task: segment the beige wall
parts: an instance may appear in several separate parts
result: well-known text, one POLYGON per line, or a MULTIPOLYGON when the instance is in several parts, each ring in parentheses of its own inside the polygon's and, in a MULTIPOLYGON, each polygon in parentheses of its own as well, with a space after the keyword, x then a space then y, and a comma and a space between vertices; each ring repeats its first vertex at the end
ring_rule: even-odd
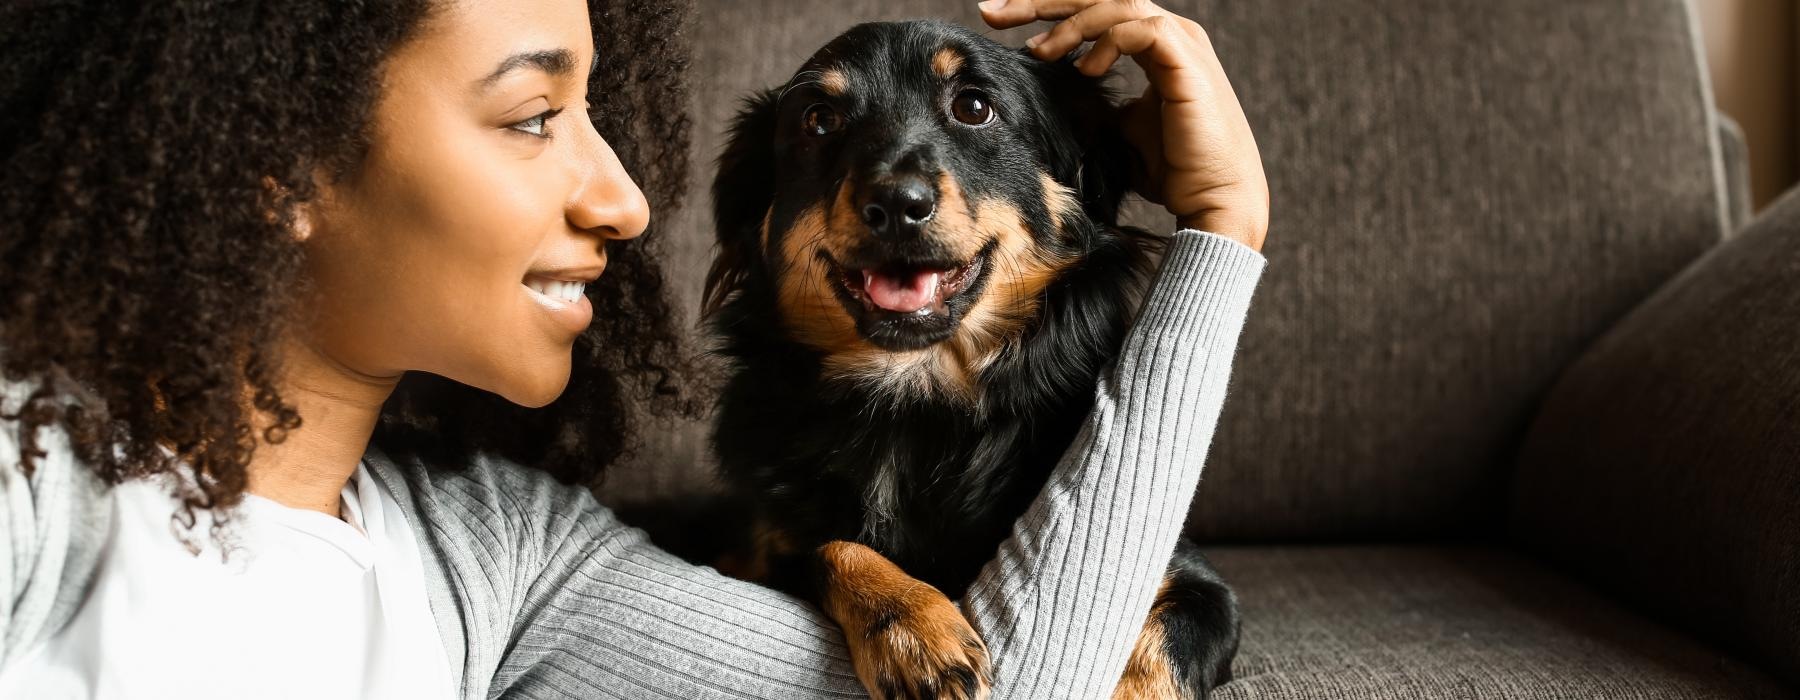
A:
POLYGON ((1792 185, 1800 174, 1800 138, 1800 112, 1796 112, 1796 96, 1800 94, 1800 42, 1800 17, 1793 0, 1696 0, 1718 105, 1743 127, 1750 152, 1753 198, 1758 209, 1792 185))

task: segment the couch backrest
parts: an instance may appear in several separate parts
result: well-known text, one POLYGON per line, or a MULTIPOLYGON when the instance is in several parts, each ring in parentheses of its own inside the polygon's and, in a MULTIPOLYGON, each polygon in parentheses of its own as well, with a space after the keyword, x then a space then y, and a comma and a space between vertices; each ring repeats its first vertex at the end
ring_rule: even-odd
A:
MULTIPOLYGON (((1499 522, 1510 453, 1553 377, 1584 345, 1722 235, 1722 197, 1713 120, 1690 16, 1682 0, 1551 0, 1395 2, 1388 0, 1167 0, 1166 6, 1203 22, 1256 130, 1273 192, 1269 266, 1244 335, 1232 388, 1189 528, 1205 537, 1236 540, 1386 538, 1467 534, 1499 522)), ((672 266, 684 308, 693 309, 710 248, 705 188, 724 124, 745 92, 781 81, 822 42, 859 20, 936 16, 979 25, 973 2, 958 0, 860 0, 821 2, 702 0, 695 29, 695 198, 670 221, 672 266)), ((611 497, 625 499, 690 487, 704 466, 690 472, 629 470, 613 477, 611 497)), ((648 449, 659 461, 703 461, 702 429, 691 427, 658 438, 648 449)), ((1170 219, 1139 207, 1138 222, 1166 230, 1170 219)), ((1036 29, 1000 34, 1014 45, 1036 29)))
POLYGON ((1511 454, 1552 379, 1585 345, 1723 234, 1723 199, 1712 114, 1691 14, 1682 0, 1454 2, 1290 1, 1213 3, 1203 13, 1257 131, 1273 188, 1274 222, 1267 252, 1272 263, 1241 344, 1238 370, 1191 526, 1204 535, 1232 538, 1376 538, 1462 535, 1498 527, 1511 454))

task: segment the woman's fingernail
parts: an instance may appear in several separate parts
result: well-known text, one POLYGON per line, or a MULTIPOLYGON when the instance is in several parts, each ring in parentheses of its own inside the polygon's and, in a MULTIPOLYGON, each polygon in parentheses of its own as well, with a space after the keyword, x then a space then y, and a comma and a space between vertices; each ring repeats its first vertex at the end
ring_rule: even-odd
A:
POLYGON ((1042 32, 1026 40, 1025 44, 1029 48, 1035 49, 1037 46, 1048 38, 1050 32, 1042 32))
POLYGON ((983 0, 982 2, 978 2, 978 6, 982 11, 991 12, 1001 9, 1007 4, 1007 0, 983 0))

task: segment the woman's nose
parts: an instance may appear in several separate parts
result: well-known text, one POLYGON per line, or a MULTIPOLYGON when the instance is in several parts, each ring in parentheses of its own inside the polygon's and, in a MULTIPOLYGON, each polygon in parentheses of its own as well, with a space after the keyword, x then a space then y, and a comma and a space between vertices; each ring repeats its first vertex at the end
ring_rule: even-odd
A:
POLYGON ((650 215, 649 206, 644 194, 625 170, 611 147, 590 126, 583 129, 586 142, 581 150, 585 168, 581 166, 582 180, 571 197, 567 209, 567 218, 573 228, 594 233, 609 239, 628 239, 641 235, 647 227, 650 215))

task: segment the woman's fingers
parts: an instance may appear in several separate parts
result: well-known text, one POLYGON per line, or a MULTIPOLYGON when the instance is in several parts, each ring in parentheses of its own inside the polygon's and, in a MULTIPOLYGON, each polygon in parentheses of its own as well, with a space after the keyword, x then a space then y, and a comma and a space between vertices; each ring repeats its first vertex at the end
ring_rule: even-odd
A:
POLYGON ((1060 22, 1049 31, 1028 42, 1037 58, 1052 60, 1066 55, 1080 46, 1083 42, 1096 40, 1114 26, 1133 21, 1159 16, 1169 18, 1192 39, 1201 40, 1205 37, 1197 23, 1169 13, 1149 0, 1109 0, 1093 4, 1060 22))
POLYGON ((1094 46, 1074 64, 1084 74, 1098 77, 1127 55, 1143 69, 1149 85, 1145 95, 1125 108, 1124 123, 1129 141, 1146 158, 1146 173, 1136 189, 1176 214, 1179 224, 1230 236, 1257 247, 1267 231, 1268 189, 1252 132, 1205 31, 1194 21, 1169 13, 1151 0, 991 0, 980 4, 985 21, 996 28, 1016 27, 1044 19, 1058 24, 1027 42, 1038 59, 1057 60, 1092 40, 1094 46))
POLYGON ((1091 6, 1106 3, 1113 0, 987 0, 978 4, 984 19, 989 25, 997 29, 1005 29, 1043 20, 1060 20, 1071 16, 1091 6))
POLYGON ((1207 67, 1192 49, 1192 39, 1168 16, 1156 15, 1115 25, 1101 33, 1090 51, 1077 61, 1076 66, 1084 74, 1096 76, 1106 71, 1122 56, 1132 56, 1145 71, 1146 76, 1168 102, 1186 102, 1205 98, 1206 77, 1202 73, 1207 67))

